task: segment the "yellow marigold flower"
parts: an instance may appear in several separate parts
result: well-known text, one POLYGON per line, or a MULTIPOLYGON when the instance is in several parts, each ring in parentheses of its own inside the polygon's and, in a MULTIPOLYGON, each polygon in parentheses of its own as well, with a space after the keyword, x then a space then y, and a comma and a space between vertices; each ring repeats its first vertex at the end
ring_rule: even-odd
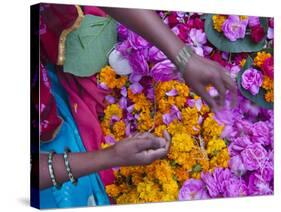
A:
POLYGON ((160 189, 158 185, 151 181, 148 181, 147 179, 147 181, 139 183, 137 186, 137 191, 139 195, 139 198, 145 201, 146 202, 157 202, 155 201, 159 200, 159 195, 158 197, 159 191, 160 189))
POLYGON ((112 185, 107 185, 106 187, 106 191, 109 196, 115 198, 120 194, 120 192, 119 187, 114 184, 110 184, 112 185))
POLYGON ((186 127, 180 122, 179 121, 175 119, 174 121, 173 121, 169 124, 167 129, 168 131, 172 136, 178 133, 183 133, 187 131, 186 127))
POLYGON ((153 120, 151 116, 150 112, 147 108, 146 110, 143 110, 140 114, 138 119, 138 123, 137 127, 139 131, 144 132, 142 131, 146 131, 152 128, 153 124, 153 120))
POLYGON ((226 16, 222 15, 214 15, 212 18, 213 22, 213 26, 215 30, 216 29, 218 32, 222 32, 222 26, 225 20, 226 20, 226 16))
POLYGON ((266 92, 265 97, 264 97, 267 102, 274 102, 274 94, 273 90, 270 90, 266 92))
POLYGON ((215 155, 224 148, 226 147, 226 145, 224 141, 225 140, 223 140, 219 138, 220 139, 213 138, 215 139, 211 139, 207 144, 207 153, 210 155, 215 155))
POLYGON ((181 113, 182 117, 182 123, 186 126, 187 132, 188 132, 193 135, 195 135, 199 133, 200 132, 199 117, 198 111, 196 107, 190 108, 192 107, 188 107, 183 109, 182 109, 181 113))
POLYGON ((248 16, 242 15, 238 17, 241 19, 239 20, 244 20, 248 19, 248 16))
POLYGON ((127 76, 121 76, 120 78, 116 79, 116 87, 120 89, 124 86, 125 86, 125 85, 127 81, 127 76))
POLYGON ((167 130, 166 125, 159 125, 161 126, 157 126, 154 131, 154 134, 159 137, 164 137, 163 133, 165 129, 166 131, 166 128, 167 130))
POLYGON ((265 76, 264 76, 262 86, 265 90, 272 90, 274 86, 273 81, 273 80, 269 78, 271 77, 265 76))
POLYGON ((105 66, 105 67, 101 69, 99 76, 100 83, 101 82, 102 82, 106 84, 107 86, 108 87, 112 89, 116 86, 116 74, 110 66, 105 66))
POLYGON ((113 124, 113 132, 117 140, 121 140, 119 139, 122 138, 125 134, 125 129, 126 127, 124 121, 120 120, 122 121, 118 121, 113 124))
POLYGON ((177 182, 175 180, 171 180, 168 182, 163 184, 162 187, 163 191, 165 195, 163 197, 166 201, 170 201, 177 200, 179 188, 177 182))
POLYGON ((254 65, 260 68, 261 68, 264 62, 267 58, 272 57, 272 56, 271 54, 264 51, 261 51, 260 53, 259 51, 254 59, 254 65))
POLYGON ((171 146, 170 148, 170 152, 189 152, 192 148, 194 146, 194 142, 190 135, 186 133, 182 133, 178 134, 175 134, 172 138, 171 146))
POLYGON ((177 179, 180 183, 181 184, 189 178, 189 174, 185 169, 181 167, 177 167, 176 169, 175 167, 175 175, 177 179))
POLYGON ((210 163, 210 169, 213 169, 217 167, 227 168, 228 166, 229 161, 230 157, 228 151, 228 150, 229 149, 225 148, 223 149, 217 154, 213 157, 211 158, 210 163))
POLYGON ((107 148, 111 146, 110 144, 102 143, 101 144, 101 148, 103 149, 107 148))
POLYGON ((213 118, 213 114, 209 114, 209 116, 204 120, 203 125, 203 132, 202 132, 204 140, 207 143, 210 139, 220 137, 221 134, 223 129, 223 126, 220 126, 213 118))
POLYGON ((122 117, 122 110, 118 104, 110 104, 112 105, 108 105, 104 111, 105 114, 104 119, 106 120, 110 120, 113 115, 114 115, 121 119, 122 117))

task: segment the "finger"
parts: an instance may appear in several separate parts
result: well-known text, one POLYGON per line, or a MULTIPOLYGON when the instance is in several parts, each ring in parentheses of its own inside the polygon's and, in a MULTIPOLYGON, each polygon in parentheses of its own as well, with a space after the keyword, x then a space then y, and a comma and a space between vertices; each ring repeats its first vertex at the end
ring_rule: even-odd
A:
POLYGON ((164 130, 163 135, 164 133, 164 138, 165 138, 167 142, 166 147, 166 148, 168 152, 170 147, 171 141, 171 137, 167 130, 164 130))
POLYGON ((141 153, 140 152, 140 156, 144 158, 144 161, 148 163, 151 163, 156 160, 162 158, 167 155, 167 150, 165 148, 161 148, 156 150, 151 150, 145 151, 141 153))
POLYGON ((210 96, 203 85, 197 85, 195 90, 199 96, 201 96, 211 108, 215 111, 217 110, 217 105, 213 98, 210 96))
POLYGON ((222 106, 224 105, 225 101, 225 95, 226 89, 224 85, 224 81, 221 79, 216 78, 216 79, 213 80, 213 84, 217 90, 219 94, 219 105, 222 106))
POLYGON ((157 139, 153 138, 155 139, 137 139, 136 142, 137 151, 140 152, 151 149, 158 149, 166 145, 166 143, 164 139, 157 139))
POLYGON ((231 91, 231 106, 234 107, 237 103, 237 97, 238 97, 236 84, 235 83, 231 78, 231 77, 226 74, 223 77, 225 84, 226 88, 229 89, 230 93, 231 91))

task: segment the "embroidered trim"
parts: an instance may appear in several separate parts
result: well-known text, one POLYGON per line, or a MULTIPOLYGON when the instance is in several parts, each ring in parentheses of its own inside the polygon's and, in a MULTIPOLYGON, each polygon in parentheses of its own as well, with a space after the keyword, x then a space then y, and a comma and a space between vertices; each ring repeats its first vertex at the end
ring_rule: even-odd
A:
POLYGON ((83 12, 80 6, 76 5, 74 6, 76 7, 78 14, 78 16, 75 21, 74 24, 70 27, 62 31, 62 32, 59 39, 58 52, 57 65, 62 65, 64 64, 65 56, 65 43, 67 35, 74 30, 80 27, 80 25, 84 16, 83 12))

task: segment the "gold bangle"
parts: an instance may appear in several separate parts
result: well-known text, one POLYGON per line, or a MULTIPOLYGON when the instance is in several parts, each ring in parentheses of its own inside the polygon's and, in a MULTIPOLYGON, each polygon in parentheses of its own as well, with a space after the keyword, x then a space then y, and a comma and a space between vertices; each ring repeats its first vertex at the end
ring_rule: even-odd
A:
POLYGON ((193 51, 192 51, 191 47, 185 45, 182 49, 180 49, 176 58, 175 63, 176 65, 182 73, 183 73, 189 60, 191 56, 193 51))
POLYGON ((62 188, 61 187, 61 185, 57 183, 55 176, 54 170, 53 167, 53 158, 54 154, 57 154, 53 151, 51 151, 50 153, 49 151, 48 158, 48 167, 50 176, 53 186, 57 188, 58 189, 62 188))
POLYGON ((69 159, 68 161, 68 156, 69 158, 68 154, 70 151, 70 149, 66 148, 65 147, 64 156, 63 154, 64 160, 64 161, 67 173, 70 180, 73 185, 77 185, 77 180, 73 175, 71 171, 69 159))

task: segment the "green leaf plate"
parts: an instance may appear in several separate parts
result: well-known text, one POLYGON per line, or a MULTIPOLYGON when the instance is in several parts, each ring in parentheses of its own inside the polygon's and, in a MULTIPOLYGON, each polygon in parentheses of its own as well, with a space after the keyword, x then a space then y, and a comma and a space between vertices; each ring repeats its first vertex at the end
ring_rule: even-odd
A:
MULTIPOLYGON (((205 28, 205 32, 210 43, 211 43, 218 49, 222 51, 234 53, 247 52, 255 52, 260 50, 264 47, 266 38, 266 33, 265 34, 264 38, 258 43, 253 42, 250 37, 251 36, 246 34, 245 38, 236 40, 237 41, 231 41, 226 38, 223 33, 224 32, 219 32, 214 29, 213 26, 213 19, 212 21, 213 14, 210 14, 206 16, 204 28, 205 28)), ((267 33, 268 26, 266 18, 261 17, 260 20, 261 25, 264 29, 267 33)))
POLYGON ((115 20, 110 17, 102 17, 90 15, 86 15, 83 19, 79 28, 73 31, 68 35, 66 40, 65 53, 64 72, 72 73, 73 75, 83 77, 90 76, 100 71, 100 69, 106 65, 108 61, 106 56, 116 43, 117 41, 117 25, 115 20))
POLYGON ((264 97, 266 90, 262 88, 259 89, 259 93, 257 95, 253 95, 248 91, 242 87, 241 82, 241 78, 244 71, 251 67, 253 63, 253 60, 250 58, 252 57, 248 57, 245 64, 239 73, 238 72, 237 78, 237 82, 239 89, 244 97, 245 97, 259 106, 263 108, 270 109, 274 108, 273 107, 273 103, 268 103, 270 102, 265 101, 264 97))

